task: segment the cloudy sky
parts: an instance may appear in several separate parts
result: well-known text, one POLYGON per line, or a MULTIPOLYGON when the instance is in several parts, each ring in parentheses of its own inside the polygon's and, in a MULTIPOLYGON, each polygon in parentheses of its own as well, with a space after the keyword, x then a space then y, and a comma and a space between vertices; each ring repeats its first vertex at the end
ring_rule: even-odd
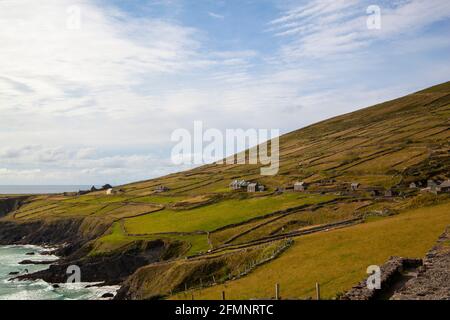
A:
POLYGON ((116 184, 144 179, 183 169, 170 161, 171 133, 178 128, 192 129, 194 120, 202 120, 208 128, 275 128, 285 133, 323 119, 403 95, 434 84, 450 80, 450 2, 446 0, 311 0, 53 0, 0 0, 0 184, 116 184), (368 28, 367 20, 374 11, 367 8, 376 4, 381 10, 381 28, 368 28))

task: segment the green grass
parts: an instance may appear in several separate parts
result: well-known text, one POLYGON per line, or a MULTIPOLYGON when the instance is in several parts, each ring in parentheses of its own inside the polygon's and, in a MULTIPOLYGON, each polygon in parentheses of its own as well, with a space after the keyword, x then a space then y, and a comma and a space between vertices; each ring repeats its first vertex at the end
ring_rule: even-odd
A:
MULTIPOLYGON (((129 236, 123 233, 120 222, 116 222, 111 227, 108 234, 100 238, 95 241, 94 248, 89 255, 96 255, 110 253, 125 247, 136 241, 146 240, 148 241, 161 239, 161 237, 155 236, 129 236)), ((206 252, 209 248, 208 242, 206 234, 195 234, 191 235, 173 235, 162 238, 162 239, 177 240, 189 243, 190 247, 189 251, 186 252, 186 256, 194 255, 202 252, 206 252)))
POLYGON ((146 197, 141 197, 133 199, 133 202, 152 203, 161 204, 168 204, 180 201, 184 199, 184 197, 178 196, 144 196, 146 197))
POLYGON ((125 220, 125 227, 128 233, 133 234, 146 234, 172 232, 212 231, 218 228, 232 224, 240 223, 275 211, 301 205, 319 203, 334 199, 334 196, 311 195, 304 195, 296 193, 288 193, 274 197, 260 197, 241 200, 233 199, 202 207, 190 210, 180 211, 165 210, 144 216, 125 220))
POLYGON ((277 259, 259 268, 253 273, 241 279, 230 282, 203 290, 194 292, 195 299, 218 299, 223 290, 229 299, 244 299, 272 297, 275 283, 280 283, 282 298, 304 298, 313 296, 316 281, 321 284, 321 290, 323 298, 333 298, 337 293, 345 291, 360 281, 366 276, 366 268, 370 265, 381 265, 391 256, 416 257, 421 258, 435 243, 438 237, 450 222, 450 203, 412 210, 399 215, 363 224, 324 233, 319 233, 296 238, 294 246, 277 259))

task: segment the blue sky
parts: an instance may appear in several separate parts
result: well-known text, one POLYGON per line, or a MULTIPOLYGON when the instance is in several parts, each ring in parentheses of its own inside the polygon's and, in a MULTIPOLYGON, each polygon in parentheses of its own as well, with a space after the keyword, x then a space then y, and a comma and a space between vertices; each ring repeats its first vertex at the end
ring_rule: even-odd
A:
POLYGON ((170 161, 171 133, 178 128, 192 129, 194 120, 202 120, 206 127, 221 129, 248 128, 278 129, 285 133, 324 119, 407 94, 428 86, 450 80, 450 2, 443 0, 405 0, 383 1, 348 0, 216 0, 41 0, 0 1, 0 114, 0 184, 115 184, 144 179, 183 169, 170 161), (367 29, 367 9, 371 4, 380 7, 381 29, 367 29))

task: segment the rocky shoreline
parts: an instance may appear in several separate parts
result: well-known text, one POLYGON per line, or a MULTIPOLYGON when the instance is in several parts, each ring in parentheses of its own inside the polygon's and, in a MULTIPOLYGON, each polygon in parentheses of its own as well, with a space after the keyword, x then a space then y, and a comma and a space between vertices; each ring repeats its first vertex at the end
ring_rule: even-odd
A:
MULTIPOLYGON (((29 245, 48 246, 56 248, 52 253, 61 258, 51 263, 48 269, 31 274, 20 275, 15 279, 24 280, 32 280, 41 279, 52 284, 65 283, 70 275, 66 272, 70 266, 77 265, 81 271, 81 281, 99 283, 106 286, 119 285, 138 269, 143 266, 156 262, 163 261, 177 257, 183 249, 183 243, 174 241, 157 240, 151 241, 137 241, 121 251, 105 255, 91 256, 92 241, 105 233, 108 229, 108 225, 100 226, 94 232, 87 234, 81 231, 83 220, 72 219, 74 220, 61 220, 50 222, 40 222, 18 223, 11 221, 0 221, 0 245, 29 245)), ((25 260, 23 264, 29 263, 25 260)))

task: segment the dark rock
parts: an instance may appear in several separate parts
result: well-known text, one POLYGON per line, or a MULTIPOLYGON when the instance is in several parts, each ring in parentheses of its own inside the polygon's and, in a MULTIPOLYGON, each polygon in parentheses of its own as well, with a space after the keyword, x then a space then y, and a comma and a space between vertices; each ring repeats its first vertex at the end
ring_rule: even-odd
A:
POLYGON ((29 252, 27 253, 26 254, 26 255, 31 256, 35 255, 35 253, 33 252, 29 252))
POLYGON ((57 264, 51 265, 48 269, 31 274, 20 276, 19 280, 32 280, 41 279, 50 283, 63 283, 67 281, 67 270, 69 266, 76 265, 80 267, 83 282, 103 282, 107 285, 115 285, 122 282, 139 268, 152 263, 172 258, 177 257, 184 248, 184 243, 176 241, 152 240, 154 241, 138 241, 126 251, 114 253, 114 254, 98 256, 87 256, 89 250, 83 253, 79 253, 78 257, 74 255, 65 259, 59 260, 57 264))
POLYGON ((102 295, 102 298, 114 298, 114 294, 112 293, 106 293, 102 295))
POLYGON ((22 196, 18 197, 12 197, 1 199, 0 200, 0 217, 6 216, 7 215, 12 212, 18 210, 26 201, 29 197, 27 196, 22 196))
POLYGON ((18 263, 21 265, 47 265, 52 264, 57 262, 57 260, 41 261, 24 260, 18 263))
POLYGON ((60 287, 60 285, 56 284, 54 284, 51 286, 55 289, 61 288, 60 287))
POLYGON ((18 275, 21 273, 19 272, 10 272, 9 275, 18 275))

